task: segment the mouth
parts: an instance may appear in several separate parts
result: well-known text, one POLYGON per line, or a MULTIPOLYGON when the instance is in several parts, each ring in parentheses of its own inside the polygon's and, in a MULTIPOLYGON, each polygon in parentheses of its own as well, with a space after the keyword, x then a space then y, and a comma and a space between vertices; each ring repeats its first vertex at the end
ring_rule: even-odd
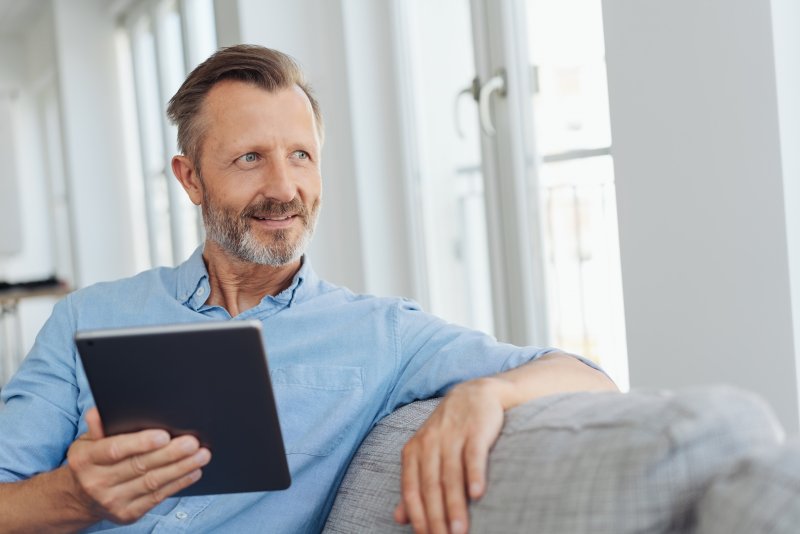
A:
POLYGON ((284 221, 297 216, 295 215, 283 215, 285 216, 275 217, 269 217, 253 216, 253 219, 254 218, 261 221, 284 221))
POLYGON ((270 216, 262 215, 253 215, 251 218, 261 227, 269 229, 276 229, 287 228, 293 225, 295 220, 300 217, 296 214, 285 214, 283 215, 270 216))

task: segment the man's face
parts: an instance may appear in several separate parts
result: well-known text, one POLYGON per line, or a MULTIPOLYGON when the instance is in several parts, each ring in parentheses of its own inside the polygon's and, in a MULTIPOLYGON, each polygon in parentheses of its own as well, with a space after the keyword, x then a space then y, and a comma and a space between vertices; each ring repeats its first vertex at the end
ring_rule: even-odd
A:
POLYGON ((314 116, 309 100, 298 86, 270 93, 253 85, 234 81, 223 81, 213 87, 203 105, 201 119, 205 130, 200 161, 202 180, 202 210, 207 236, 235 257, 244 261, 280 267, 299 259, 311 239, 318 215, 321 196, 320 147, 314 116))

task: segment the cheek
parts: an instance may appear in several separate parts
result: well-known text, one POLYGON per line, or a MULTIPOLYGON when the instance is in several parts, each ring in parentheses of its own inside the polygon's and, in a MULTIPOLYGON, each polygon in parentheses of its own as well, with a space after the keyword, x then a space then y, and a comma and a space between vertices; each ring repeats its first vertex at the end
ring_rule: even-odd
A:
POLYGON ((314 176, 310 176, 304 183, 304 193, 307 201, 312 204, 316 202, 316 199, 321 198, 322 194, 322 181, 319 174, 315 174, 314 176))
POLYGON ((238 211, 247 206, 250 198, 242 186, 237 188, 227 188, 223 189, 217 188, 211 188, 207 189, 205 198, 211 202, 214 206, 229 209, 234 209, 238 211))

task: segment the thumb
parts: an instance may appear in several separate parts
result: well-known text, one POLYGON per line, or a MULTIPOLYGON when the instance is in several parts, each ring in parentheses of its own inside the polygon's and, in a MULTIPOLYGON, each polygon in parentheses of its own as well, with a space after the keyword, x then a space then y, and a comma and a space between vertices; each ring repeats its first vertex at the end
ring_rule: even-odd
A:
POLYGON ((104 438, 104 434, 102 424, 99 413, 95 406, 87 411, 85 417, 88 427, 88 437, 91 439, 96 440, 104 438))

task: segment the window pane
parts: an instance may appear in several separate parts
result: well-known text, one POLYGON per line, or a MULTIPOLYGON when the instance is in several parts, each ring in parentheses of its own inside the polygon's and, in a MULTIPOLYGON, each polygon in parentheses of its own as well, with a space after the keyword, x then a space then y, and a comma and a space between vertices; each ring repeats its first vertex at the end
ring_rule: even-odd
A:
POLYGON ((538 91, 534 99, 536 113, 534 118, 539 152, 544 155, 578 149, 606 147, 611 144, 601 7, 601 0, 529 0, 528 8, 530 57, 537 73, 538 91))
MULTIPOLYGON (((176 2, 172 1, 163 3, 158 10, 158 19, 160 42, 159 52, 160 56, 162 89, 165 99, 171 97, 178 89, 185 78, 185 72, 183 42, 181 28, 181 21, 176 2)), ((162 102, 163 107, 166 108, 166 102, 162 102)))
POLYGON ((144 15, 136 24, 133 31, 132 48, 136 93, 138 122, 141 146, 143 179, 145 184, 147 222, 149 229, 151 260, 153 265, 172 265, 172 243, 170 229, 170 210, 166 178, 164 173, 165 147, 162 128, 162 108, 159 99, 158 75, 156 57, 155 39, 150 18, 144 15))
POLYGON ((619 262, 617 222, 612 160, 607 156, 558 163, 546 164, 541 167, 541 196, 545 238, 545 271, 548 288, 548 311, 552 343, 569 351, 604 360, 625 353, 622 294, 619 262))
POLYGON ((197 223, 198 209, 190 202, 182 188, 171 174, 171 156, 177 153, 177 128, 166 119, 166 107, 168 100, 179 88, 185 77, 183 39, 181 25, 181 16, 178 10, 178 3, 173 0, 162 3, 157 11, 159 30, 159 58, 161 78, 162 98, 160 115, 166 135, 165 148, 167 156, 163 162, 165 175, 169 183, 171 198, 170 212, 172 217, 174 244, 174 261, 179 262, 188 257, 198 245, 200 240, 197 223))
POLYGON ((164 156, 162 131, 161 124, 157 66, 156 61, 155 39, 149 17, 142 17, 136 26, 134 34, 133 45, 134 64, 139 118, 139 126, 141 130, 144 170, 145 174, 160 172, 163 166, 164 156))
POLYGON ((611 140, 604 49, 601 0, 528 0, 529 49, 538 83, 533 99, 533 117, 539 161, 546 161, 539 168, 538 194, 531 196, 540 202, 540 214, 534 214, 542 227, 549 327, 551 343, 566 350, 584 355, 601 363, 623 389, 628 387, 627 362, 613 167, 610 155, 595 155, 610 152, 611 140), (574 152, 589 149, 596 158, 574 152))

